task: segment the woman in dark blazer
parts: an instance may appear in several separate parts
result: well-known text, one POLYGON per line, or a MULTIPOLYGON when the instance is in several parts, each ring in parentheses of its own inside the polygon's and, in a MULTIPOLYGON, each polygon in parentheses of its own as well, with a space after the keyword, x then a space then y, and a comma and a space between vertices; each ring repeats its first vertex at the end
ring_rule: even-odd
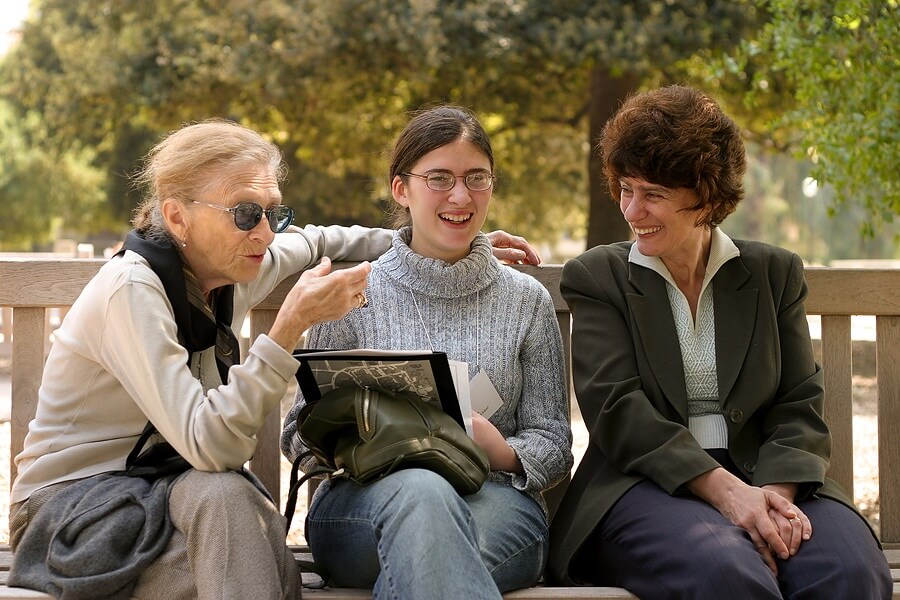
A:
POLYGON ((742 198, 745 156, 739 128, 707 94, 685 87, 672 86, 631 97, 606 125, 599 143, 610 188, 634 234, 635 241, 595 247, 565 265, 560 288, 573 313, 573 366, 578 402, 591 439, 551 528, 550 576, 560 582, 623 586, 642 599, 891 598, 891 574, 877 540, 849 497, 826 476, 831 439, 823 417, 822 371, 814 361, 804 306, 807 289, 799 256, 759 242, 733 241, 717 227, 742 198))

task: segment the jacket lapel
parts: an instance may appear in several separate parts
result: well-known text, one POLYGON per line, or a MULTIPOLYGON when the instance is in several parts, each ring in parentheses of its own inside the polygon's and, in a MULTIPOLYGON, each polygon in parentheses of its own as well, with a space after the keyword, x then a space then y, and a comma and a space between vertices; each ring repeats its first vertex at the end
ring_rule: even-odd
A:
POLYGON ((752 287, 743 288, 750 278, 750 273, 739 258, 728 261, 723 265, 713 279, 714 289, 715 336, 717 365, 717 376, 720 402, 724 407, 724 399, 728 398, 748 352, 757 317, 758 288, 752 287))
POLYGON ((639 265, 629 264, 629 281, 637 292, 627 294, 627 300, 630 310, 633 315, 646 358, 664 395, 680 414, 685 424, 687 420, 687 401, 683 367, 680 346, 667 294, 665 280, 653 271, 639 265))

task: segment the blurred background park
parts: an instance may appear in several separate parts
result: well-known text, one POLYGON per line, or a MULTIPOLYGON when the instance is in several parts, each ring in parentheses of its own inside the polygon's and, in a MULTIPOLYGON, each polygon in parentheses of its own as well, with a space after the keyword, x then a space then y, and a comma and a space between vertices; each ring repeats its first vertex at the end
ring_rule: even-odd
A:
MULTIPOLYGON (((473 108, 487 128, 494 144, 498 181, 487 229, 500 228, 526 236, 550 263, 560 263, 593 245, 627 239, 629 232, 605 185, 593 147, 602 125, 629 93, 669 83, 694 84, 717 98, 743 129, 748 149, 746 198, 722 227, 732 237, 764 240, 797 251, 808 264, 838 266, 876 264, 900 267, 900 7, 897 0, 41 0, 0 0, 0 253, 101 254, 124 237, 141 192, 128 179, 152 144, 182 124, 212 117, 227 117, 259 130, 281 146, 290 171, 283 195, 301 223, 382 225, 389 196, 385 152, 413 109, 447 101, 473 108)), ((866 400, 866 374, 858 377, 860 417, 875 404, 866 400)), ((3 360, 0 356, 0 406, 4 401, 3 360)), ((860 443, 872 442, 871 434, 862 429, 860 443)), ((864 323, 853 337, 866 338, 864 323)), ((870 479, 873 470, 856 468, 870 479)))
POLYGON ((438 102, 462 103, 476 111, 493 137, 499 180, 488 226, 519 232, 541 246, 549 262, 561 262, 588 246, 626 238, 629 233, 609 196, 592 149, 601 126, 630 91, 676 82, 700 86, 721 101, 745 130, 749 151, 746 199, 723 227, 731 236, 760 239, 794 249, 809 263, 828 264, 837 259, 899 259, 897 214, 900 207, 897 160, 900 155, 900 8, 895 0, 205 0, 3 0, 5 38, 0 46, 0 251, 51 251, 59 238, 94 244, 99 251, 123 237, 140 192, 128 180, 151 145, 181 124, 214 116, 231 118, 260 130, 280 145, 291 171, 283 194, 302 222, 381 224, 388 199, 385 152, 412 110, 438 102))

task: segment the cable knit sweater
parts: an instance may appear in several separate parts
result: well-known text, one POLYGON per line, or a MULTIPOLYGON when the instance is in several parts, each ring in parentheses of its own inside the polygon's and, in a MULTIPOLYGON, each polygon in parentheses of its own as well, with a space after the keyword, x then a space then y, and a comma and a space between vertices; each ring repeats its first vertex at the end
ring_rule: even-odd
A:
MULTIPOLYGON (((370 305, 364 309, 351 311, 344 319, 317 325, 308 332, 307 347, 340 349, 359 348, 445 351, 450 359, 468 362, 470 379, 483 367, 505 403, 490 419, 518 456, 524 468, 523 476, 493 471, 491 479, 527 492, 544 506, 539 493, 562 479, 572 467, 571 434, 567 413, 562 343, 551 299, 545 288, 532 277, 501 265, 492 255, 490 243, 483 234, 475 238, 469 256, 453 264, 415 254, 408 246, 412 231, 408 226, 395 233, 392 248, 373 264, 366 293, 370 305)), ((282 452, 292 460, 306 449, 296 434, 296 418, 305 402, 301 394, 286 418, 281 441, 282 452)))

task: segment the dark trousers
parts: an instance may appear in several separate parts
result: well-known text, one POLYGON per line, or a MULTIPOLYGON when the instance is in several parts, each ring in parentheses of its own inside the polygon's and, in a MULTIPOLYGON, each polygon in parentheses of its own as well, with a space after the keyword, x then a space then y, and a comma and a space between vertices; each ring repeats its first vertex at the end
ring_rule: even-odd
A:
POLYGON ((811 539, 802 543, 797 554, 786 560, 777 559, 778 577, 774 576, 755 549, 746 531, 733 525, 709 504, 693 496, 672 496, 651 481, 644 481, 631 489, 615 504, 580 552, 575 567, 576 573, 596 584, 624 587, 643 600, 683 599, 738 600, 792 599, 879 600, 892 598, 892 577, 884 555, 862 518, 844 505, 828 499, 810 499, 796 504, 810 519, 813 530, 811 539))

